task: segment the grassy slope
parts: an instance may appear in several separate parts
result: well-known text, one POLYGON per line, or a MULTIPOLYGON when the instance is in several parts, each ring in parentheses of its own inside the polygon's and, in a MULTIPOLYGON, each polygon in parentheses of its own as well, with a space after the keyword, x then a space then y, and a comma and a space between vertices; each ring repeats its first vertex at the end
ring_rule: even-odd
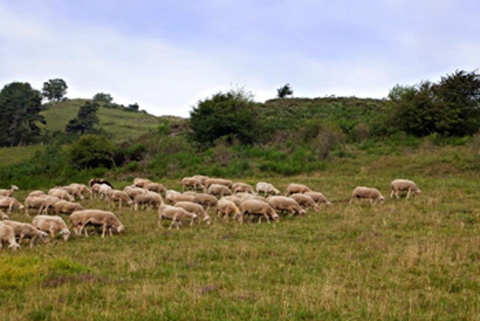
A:
MULTIPOLYGON (((324 172, 288 178, 267 178, 283 191, 289 182, 305 183, 327 195, 335 203, 332 207, 319 213, 309 212, 307 217, 285 218, 278 224, 238 224, 215 221, 212 226, 183 227, 179 232, 157 227, 156 211, 134 213, 129 209, 115 211, 127 228, 126 234, 109 239, 76 237, 67 243, 61 241, 35 246, 32 250, 25 246, 18 253, 0 250, 0 315, 9 320, 73 318, 77 320, 103 319, 108 320, 147 320, 168 319, 191 320, 303 320, 308 319, 331 320, 345 319, 356 320, 455 320, 480 318, 480 261, 478 172, 461 172, 462 165, 452 168, 449 163, 456 153, 466 153, 466 148, 446 147, 436 151, 426 147, 417 153, 385 156, 366 155, 337 161, 324 172), (415 199, 389 200, 389 181, 399 176, 406 176, 416 180, 424 195, 415 199), (376 186, 388 197, 386 204, 374 206, 365 203, 351 206, 347 203, 351 190, 358 185, 376 186)), ((108 208, 106 204, 96 200, 82 201, 85 208, 108 208)), ((180 189, 179 181, 163 181, 168 188, 180 189)), ((265 177, 243 178, 252 184, 265 177)), ((26 220, 23 214, 12 214, 13 219, 26 220)), ((17 196, 22 200, 28 191, 21 191, 17 196)), ((117 182, 119 188, 128 182, 117 182)))
POLYGON ((37 150, 41 150, 42 146, 38 145, 29 145, 31 146, 12 147, 8 147, 0 148, 0 166, 6 166, 14 164, 22 161, 27 160, 33 156, 37 150))
MULTIPOLYGON (((103 128, 106 132, 112 135, 114 141, 119 142, 133 139, 144 134, 150 130, 156 129, 158 125, 158 117, 148 114, 132 112, 115 108, 100 107, 98 111, 98 117, 100 121, 99 127, 103 128)), ((45 116, 47 123, 45 129, 52 132, 57 131, 64 131, 68 121, 76 116, 79 108, 86 101, 79 99, 51 104, 49 108, 41 114, 45 116)))

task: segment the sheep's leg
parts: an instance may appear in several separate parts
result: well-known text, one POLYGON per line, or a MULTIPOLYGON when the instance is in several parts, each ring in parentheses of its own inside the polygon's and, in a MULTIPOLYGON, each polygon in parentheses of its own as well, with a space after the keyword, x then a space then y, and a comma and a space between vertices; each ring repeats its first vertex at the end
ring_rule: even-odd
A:
POLYGON ((349 204, 353 204, 355 198, 352 197, 349 203, 349 204))
POLYGON ((393 198, 394 194, 394 190, 392 189, 390 196, 390 198, 393 198))
POLYGON ((109 233, 110 237, 113 237, 113 234, 111 226, 109 229, 109 233))
POLYGON ((49 231, 51 235, 52 238, 54 238, 54 234, 55 236, 54 231, 52 227, 49 231))
POLYGON ((122 208, 122 199, 120 199, 119 202, 119 208, 122 208))
POLYGON ((107 228, 106 224, 103 224, 102 227, 102 238, 104 238, 106 233, 107 228))
POLYGON ((32 248, 34 244, 34 242, 36 238, 35 236, 31 238, 30 241, 29 247, 32 248))
POLYGON ((407 200, 410 196, 412 190, 409 188, 407 194, 407 198, 406 196, 407 200))
POLYGON ((172 227, 175 223, 175 219, 172 219, 172 223, 170 225, 168 229, 171 230, 172 227))

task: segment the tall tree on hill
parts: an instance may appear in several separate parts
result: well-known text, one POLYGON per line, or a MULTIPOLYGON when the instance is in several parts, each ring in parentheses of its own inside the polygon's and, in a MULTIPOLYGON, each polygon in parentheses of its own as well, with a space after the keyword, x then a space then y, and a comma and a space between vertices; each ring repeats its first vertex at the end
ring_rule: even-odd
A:
POLYGON ((113 98, 110 94, 101 92, 99 93, 98 93, 93 96, 93 100, 96 102, 112 103, 113 102, 113 98))
POLYGON ((88 101, 82 106, 80 108, 76 117, 70 120, 66 126, 66 132, 76 134, 80 133, 81 135, 86 134, 92 134, 98 131, 93 127, 100 122, 99 121, 96 113, 98 109, 98 105, 94 102, 88 101))
POLYGON ((288 83, 283 86, 277 89, 277 97, 280 98, 285 98, 286 96, 290 96, 294 93, 292 88, 290 84, 289 85, 288 83))
POLYGON ((58 101, 60 100, 66 95, 68 86, 67 86, 66 82, 62 79, 57 78, 55 79, 51 79, 44 83, 43 86, 42 95, 50 101, 58 101))
POLYGON ((33 89, 29 83, 14 82, 5 86, 0 93, 0 128, 3 128, 0 132, 0 146, 8 146, 22 145, 30 142, 40 135, 40 129, 37 124, 39 122, 46 124, 45 118, 38 113, 41 111, 41 95, 39 91, 33 89))

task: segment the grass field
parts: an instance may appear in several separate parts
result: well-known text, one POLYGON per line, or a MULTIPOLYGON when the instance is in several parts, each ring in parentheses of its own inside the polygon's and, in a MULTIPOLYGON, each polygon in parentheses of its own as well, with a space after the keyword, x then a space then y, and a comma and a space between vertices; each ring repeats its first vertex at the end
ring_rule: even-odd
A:
POLYGON ((0 167, 11 165, 23 161, 30 159, 35 153, 43 148, 41 145, 31 145, 27 146, 8 147, 0 148, 0 167))
MULTIPOLYGON (((104 239, 98 237, 75 237, 68 242, 58 240, 28 248, 26 243, 19 252, 0 251, 0 318, 6 320, 320 320, 480 320, 480 242, 479 231, 480 207, 478 174, 411 175, 423 192, 420 198, 392 200, 388 197, 392 172, 381 168, 368 175, 359 169, 361 176, 329 172, 296 177, 267 179, 283 191, 289 182, 305 183, 329 197, 334 203, 331 208, 309 213, 306 217, 284 218, 277 224, 239 224, 217 220, 210 226, 183 227, 178 231, 157 227, 156 211, 134 212, 128 209, 114 211, 127 228, 124 234, 104 239), (351 191, 356 185, 376 186, 388 198, 384 204, 371 206, 367 203, 347 205, 351 191)), ((82 201, 85 208, 108 208, 107 204, 97 200, 82 201)), ((179 181, 164 181, 166 187, 180 189, 179 181)), ((23 214, 12 214, 13 219, 28 220, 23 214)), ((262 178, 245 178, 246 182, 255 183, 262 178)), ((16 195, 23 200, 28 190, 16 195)))

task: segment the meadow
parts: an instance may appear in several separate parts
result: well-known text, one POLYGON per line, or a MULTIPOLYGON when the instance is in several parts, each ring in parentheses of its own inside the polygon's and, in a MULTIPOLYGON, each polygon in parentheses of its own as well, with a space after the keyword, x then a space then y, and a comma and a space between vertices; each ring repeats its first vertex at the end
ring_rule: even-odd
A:
MULTIPOLYGON (((168 224, 158 228, 156 210, 134 212, 129 208, 114 211, 126 227, 125 234, 103 239, 98 236, 73 238, 68 242, 58 239, 29 248, 26 243, 19 252, 0 250, 0 319, 8 320, 324 320, 480 320, 480 240, 478 228, 480 213, 478 173, 442 170, 442 155, 440 161, 423 165, 432 168, 431 172, 415 171, 415 164, 394 163, 395 156, 388 158, 377 157, 376 161, 363 166, 344 160, 334 165, 339 169, 291 177, 271 177, 265 179, 284 191, 289 182, 304 183, 326 195, 334 204, 328 209, 323 208, 317 213, 310 210, 305 217, 284 218, 277 224, 240 224, 216 219, 211 226, 184 226, 179 230, 167 230, 168 224), (410 176, 424 192, 420 197, 398 200, 389 198, 389 184, 401 171, 413 170, 410 176), (371 206, 367 201, 349 206, 348 201, 352 190, 357 185, 376 186, 387 199, 385 203, 371 206)), ((109 208, 107 203, 89 199, 81 202, 85 208, 109 208)), ((161 180, 168 188, 180 189, 179 179, 161 180)), ((265 177, 245 177, 240 180, 253 184, 265 177)), ((17 212, 10 218, 23 221, 32 220, 17 212)), ((18 191, 17 197, 22 201, 29 191, 18 191)), ((121 188, 129 183, 114 182, 115 187, 121 188)), ((424 162, 420 153, 416 166, 424 162)))

